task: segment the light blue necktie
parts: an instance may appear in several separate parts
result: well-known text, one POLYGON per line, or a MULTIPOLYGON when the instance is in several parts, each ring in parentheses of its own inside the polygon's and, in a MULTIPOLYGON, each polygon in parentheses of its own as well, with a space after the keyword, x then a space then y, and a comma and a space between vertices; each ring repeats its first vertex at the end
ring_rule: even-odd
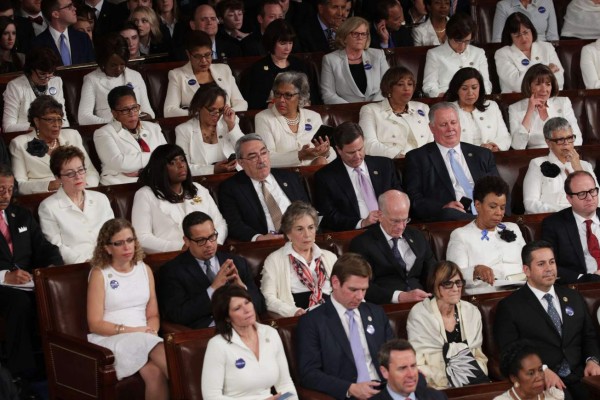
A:
MULTIPOLYGON (((456 179, 468 198, 473 199, 473 187, 460 164, 453 156, 457 153, 453 148, 448 151, 449 162, 456 179)), ((475 208, 472 206, 471 208, 475 216, 476 213, 475 208)))
POLYGON ((361 342, 357 324, 356 325, 354 310, 347 310, 345 314, 348 316, 349 322, 349 337, 352 351, 357 371, 357 382, 355 383, 367 382, 371 380, 367 365, 363 347, 361 342))
MULTIPOLYGON (((558 312, 554 306, 552 294, 548 293, 542 297, 547 301, 548 305, 547 312, 555 327, 558 333, 562 338, 562 323, 558 312)), ((571 372, 570 368, 567 361, 563 358, 559 366, 558 373, 559 377, 564 377, 568 376, 571 372)))
POLYGON ((64 66, 68 66, 72 64, 70 52, 68 45, 67 47, 66 38, 64 34, 64 33, 60 35, 60 50, 62 62, 64 66))

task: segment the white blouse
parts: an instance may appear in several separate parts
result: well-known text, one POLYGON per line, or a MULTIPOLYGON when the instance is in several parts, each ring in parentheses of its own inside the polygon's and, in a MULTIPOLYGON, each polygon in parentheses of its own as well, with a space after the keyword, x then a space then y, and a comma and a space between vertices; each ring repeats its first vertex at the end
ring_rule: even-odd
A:
POLYGON ((581 49, 580 66, 583 79, 586 89, 596 89, 600 88, 600 38, 594 42, 586 45, 581 49))

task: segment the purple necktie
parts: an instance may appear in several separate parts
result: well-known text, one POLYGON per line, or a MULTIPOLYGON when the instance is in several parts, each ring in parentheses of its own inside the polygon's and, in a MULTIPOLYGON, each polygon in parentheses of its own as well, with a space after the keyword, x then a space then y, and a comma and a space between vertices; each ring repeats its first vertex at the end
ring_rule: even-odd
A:
POLYGON ((378 210, 378 206, 377 201, 373 187, 369 182, 367 178, 363 172, 361 168, 355 168, 354 170, 356 171, 359 177, 359 185, 365 202, 369 212, 373 211, 378 210))
POLYGON ((354 310, 347 310, 345 314, 348 316, 349 321, 349 337, 352 351, 357 371, 357 383, 363 382, 367 382, 371 380, 366 361, 357 325, 355 322, 355 318, 354 310))

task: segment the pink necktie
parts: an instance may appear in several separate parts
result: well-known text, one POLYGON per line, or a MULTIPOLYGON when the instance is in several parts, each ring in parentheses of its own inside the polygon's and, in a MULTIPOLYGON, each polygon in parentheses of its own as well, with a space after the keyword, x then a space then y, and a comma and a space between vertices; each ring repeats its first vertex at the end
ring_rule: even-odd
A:
POLYGON ((4 213, 0 212, 0 231, 4 237, 11 253, 13 253, 13 245, 11 235, 7 224, 4 215, 4 213))

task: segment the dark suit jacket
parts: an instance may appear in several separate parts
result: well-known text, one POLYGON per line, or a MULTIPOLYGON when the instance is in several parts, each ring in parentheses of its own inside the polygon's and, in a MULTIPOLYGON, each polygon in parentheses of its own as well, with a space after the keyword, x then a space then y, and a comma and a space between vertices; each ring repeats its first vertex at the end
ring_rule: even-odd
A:
POLYGON ((94 41, 112 32, 117 32, 130 14, 128 9, 108 1, 104 1, 98 17, 94 25, 94 41))
MULTIPOLYGON (((358 201, 349 175, 342 160, 338 157, 332 162, 318 171, 315 175, 315 199, 316 207, 323 216, 321 227, 337 231, 355 230, 356 225, 360 220, 358 201)), ((365 161, 369 170, 369 175, 377 198, 387 190, 393 189, 402 190, 400 181, 393 161, 389 158, 374 156, 365 156, 365 161)))
POLYGON ((316 15, 303 22, 305 23, 298 29, 297 35, 300 39, 300 44, 303 52, 323 52, 328 53, 332 51, 329 47, 329 45, 325 35, 316 15))
MULTIPOLYGON (((71 60, 73 65, 78 64, 95 62, 95 56, 92 42, 87 34, 78 31, 69 26, 68 31, 71 53, 71 60)), ((48 47, 53 50, 61 61, 61 55, 59 50, 56 45, 48 28, 34 39, 33 47, 38 47, 43 46, 48 47)))
MULTIPOLYGON (((285 20, 291 24, 296 32, 311 18, 314 18, 314 11, 310 5, 293 1, 290 1, 288 11, 285 15, 285 20)), ((294 52, 301 52, 300 48, 296 49, 294 44, 294 52)))
POLYGON ((560 301, 563 324, 561 337, 556 330, 548 314, 529 287, 526 285, 499 302, 497 309, 494 324, 494 337, 501 351, 509 344, 520 339, 526 339, 536 344, 536 348, 544 364, 556 372, 563 358, 567 360, 573 373, 580 378, 583 374, 586 359, 591 356, 600 357, 600 352, 594 323, 588 313, 586 304, 581 296, 577 291, 561 286, 553 286, 560 301))
POLYGON ((435 264, 436 260, 427 240, 419 230, 408 225, 403 234, 411 249, 417 257, 414 264, 407 275, 403 270, 393 256, 392 250, 383 233, 379 224, 374 224, 363 233, 352 240, 350 244, 349 251, 361 254, 370 264, 373 272, 373 276, 366 294, 366 300, 378 304, 387 304, 392 302, 392 296, 396 290, 406 291, 408 286, 412 289, 425 287, 428 274, 435 264))
MULTIPOLYGON (((240 171, 232 177, 223 182, 219 189, 219 208, 227 222, 229 229, 229 237, 238 240, 249 241, 257 234, 268 234, 267 221, 257 193, 254 188, 251 180, 244 171, 240 171)), ((289 171, 272 169, 271 173, 274 177, 285 194, 291 202, 299 200, 310 203, 307 194, 298 174, 289 171)))
MULTIPOLYGON (((213 320, 211 305, 211 300, 206 291, 210 284, 209 280, 199 264, 189 251, 182 253, 160 268, 158 284, 158 299, 162 317, 169 321, 187 326, 193 329, 207 328, 213 320)), ((216 255, 221 264, 231 257, 242 281, 247 287, 253 301, 257 315, 265 311, 264 299, 254 282, 250 268, 243 258, 227 253, 218 251, 216 255)))
POLYGON ((256 30, 250 34, 240 41, 240 45, 242 52, 243 56, 263 56, 267 55, 267 51, 264 48, 262 44, 262 35, 259 30, 256 30))
POLYGON ((233 38, 225 33, 219 32, 215 37, 216 51, 219 59, 224 59, 234 57, 241 57, 242 53, 240 45, 238 40, 233 38))
POLYGON ((25 54, 31 49, 31 45, 35 37, 35 35, 32 24, 26 17, 15 15, 13 18, 15 23, 17 34, 15 46, 16 51, 25 54))
POLYGON ((9 205, 5 211, 13 245, 13 252, 11 255, 5 237, 0 234, 0 270, 6 269, 10 269, 16 266, 31 273, 36 268, 46 267, 50 265, 63 265, 64 263, 59 251, 58 247, 47 241, 34 217, 27 209, 14 205, 9 205))
MULTIPOLYGON (((411 200, 411 214, 420 220, 433 221, 442 219, 442 207, 449 202, 457 200, 452 185, 449 173, 439 150, 435 142, 431 142, 419 148, 409 151, 406 155, 405 189, 411 200)), ((483 176, 492 175, 499 176, 493 154, 489 149, 461 142, 460 146, 472 176, 475 182, 483 176)), ((510 208, 507 200, 507 216, 510 208)))
MULTIPOLYGON (((391 35, 393 43, 393 48, 402 47, 410 47, 414 46, 414 42, 412 38, 412 34, 411 29, 404 26, 401 26, 399 30, 395 31, 388 31, 391 35)), ((372 48, 376 48, 380 49, 381 47, 379 36, 378 36, 375 24, 371 23, 370 28, 371 41, 370 46, 372 48)))
MULTIPOLYGON (((583 274, 582 280, 586 280, 587 272, 582 243, 581 243, 575 218, 571 207, 552 214, 543 220, 542 225, 542 239, 547 241, 552 244, 560 278, 560 284, 573 283, 578 280, 578 275, 583 274)), ((596 213, 600 218, 600 209, 597 209, 596 213)))
MULTIPOLYGON (((426 378, 421 374, 419 374, 419 379, 417 388, 415 391, 416 398, 419 400, 443 400, 447 399, 447 395, 443 392, 427 387, 426 378)), ((386 386, 380 391, 380 393, 372 397, 371 396, 371 400, 393 400, 388 391, 386 386)))
MULTIPOLYGON (((296 348, 301 386, 321 392, 339 399, 345 399, 347 390, 357 379, 357 372, 349 340, 346 334, 341 321, 330 298, 324 304, 302 316, 298 322, 296 334, 297 342, 296 348)), ((376 369, 379 374, 378 352, 382 344, 394 337, 391 327, 383 309, 376 305, 362 302, 359 308, 363 326, 370 353, 376 369), (373 327, 372 333, 367 332, 368 325, 373 327)))

